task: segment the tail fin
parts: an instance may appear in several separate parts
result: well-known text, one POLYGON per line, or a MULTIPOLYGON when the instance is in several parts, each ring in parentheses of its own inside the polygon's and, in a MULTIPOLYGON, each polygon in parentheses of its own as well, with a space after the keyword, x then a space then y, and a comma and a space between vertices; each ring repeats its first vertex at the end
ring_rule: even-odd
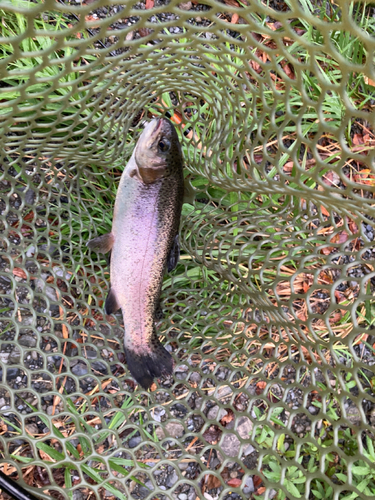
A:
POLYGON ((169 352, 163 347, 159 340, 155 337, 149 349, 145 349, 143 353, 137 353, 129 348, 125 348, 126 359, 128 367, 132 375, 135 379, 144 389, 148 389, 152 384, 154 380, 162 375, 171 375, 173 372, 173 359, 169 352))

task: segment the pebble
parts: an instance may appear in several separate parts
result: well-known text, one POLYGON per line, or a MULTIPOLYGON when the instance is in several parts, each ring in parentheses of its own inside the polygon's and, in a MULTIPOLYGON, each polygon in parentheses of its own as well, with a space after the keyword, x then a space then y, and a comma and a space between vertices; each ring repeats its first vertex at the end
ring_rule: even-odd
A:
POLYGON ((193 383, 197 383, 198 384, 201 380, 201 376, 198 372, 194 372, 190 374, 189 381, 193 383))
POLYGON ((98 361, 91 363, 91 367, 94 372, 98 372, 103 375, 107 375, 108 373, 108 369, 105 363, 98 361))
POLYGON ((129 448, 134 448, 139 445, 142 441, 142 437, 140 436, 136 436, 138 437, 133 437, 130 439, 128 444, 129 448))
POLYGON ((212 420, 216 420, 219 413, 219 417, 218 420, 220 420, 229 413, 223 408, 219 408, 219 406, 218 405, 214 405, 208 412, 207 415, 207 419, 212 420), (220 409, 220 413, 219 411, 220 409))
POLYGON ((6 364, 7 364, 9 359, 10 353, 2 352, 0 354, 0 361, 6 364))
POLYGON ((250 444, 245 448, 244 453, 245 456, 249 455, 254 452, 255 448, 250 444))
POLYGON ((190 1, 186 2, 183 2, 179 4, 179 8, 182 10, 188 11, 189 10, 192 8, 192 2, 190 1))
POLYGON ((166 484, 167 488, 172 488, 174 484, 178 481, 179 478, 175 470, 173 470, 172 474, 171 474, 167 477, 166 484))
POLYGON ((87 374, 88 373, 88 369, 86 365, 87 364, 79 363, 77 364, 71 368, 71 372, 75 375, 78 376, 82 376, 87 374))
POLYGON ((19 370, 18 368, 11 368, 7 369, 7 381, 9 381, 13 380, 18 376, 19 370))
POLYGON ((30 258, 35 254, 35 250, 36 250, 35 246, 30 246, 26 252, 26 256, 29 258, 30 258))
POLYGON ((245 495, 249 495, 250 493, 254 493, 255 489, 254 486, 254 482, 252 477, 248 477, 246 480, 246 482, 243 491, 245 495))
POLYGON ((35 347, 37 343, 37 339, 31 335, 27 334, 20 336, 18 341, 20 345, 22 345, 28 347, 35 347))
POLYGON ((237 431, 241 438, 244 439, 248 439, 251 433, 253 428, 253 424, 249 418, 244 416, 245 417, 240 417, 237 424, 237 431))
POLYGON ((352 425, 359 426, 362 422, 362 418, 361 414, 359 410, 356 406, 350 406, 349 408, 345 409, 346 411, 346 417, 350 422, 352 425))
POLYGON ((165 425, 165 429, 170 437, 177 438, 179 438, 183 436, 184 432, 184 428, 182 424, 173 422, 169 422, 165 425))
POLYGON ((221 451, 226 455, 232 457, 234 457, 238 455, 240 448, 240 442, 238 438, 235 434, 229 433, 228 433, 224 435, 224 436, 221 443, 221 451))
POLYGON ((186 494, 182 493, 179 495, 178 496, 179 500, 188 500, 188 496, 186 494))
POLYGON ((52 268, 56 276, 60 278, 64 278, 69 281, 72 275, 71 273, 66 271, 60 267, 59 266, 55 266, 52 268))
POLYGON ((153 420, 158 421, 156 422, 161 422, 161 418, 166 414, 165 409, 161 408, 155 408, 151 413, 153 420))

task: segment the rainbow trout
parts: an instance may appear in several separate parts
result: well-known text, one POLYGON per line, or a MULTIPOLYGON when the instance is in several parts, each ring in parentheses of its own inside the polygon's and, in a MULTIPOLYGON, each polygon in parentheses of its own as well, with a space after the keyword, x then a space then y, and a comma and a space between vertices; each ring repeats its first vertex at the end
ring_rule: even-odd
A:
POLYGON ((105 302, 105 311, 108 316, 121 308, 125 325, 124 346, 128 368, 137 382, 146 389, 150 387, 154 378, 173 372, 173 359, 158 340, 155 328, 155 320, 158 313, 163 276, 166 269, 170 271, 176 267, 179 255, 178 232, 184 192, 183 163, 181 148, 175 128, 168 119, 160 118, 153 120, 146 126, 122 175, 115 202, 112 228, 111 232, 89 241, 88 246, 93 250, 104 253, 111 251, 110 268, 111 287, 105 302))

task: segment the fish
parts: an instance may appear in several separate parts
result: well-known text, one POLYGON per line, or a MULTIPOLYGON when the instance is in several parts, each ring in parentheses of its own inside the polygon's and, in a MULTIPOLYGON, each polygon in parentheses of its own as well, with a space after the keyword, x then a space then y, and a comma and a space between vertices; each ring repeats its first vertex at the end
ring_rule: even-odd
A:
POLYGON ((150 388, 155 378, 172 374, 174 365, 172 356, 163 346, 158 338, 155 326, 155 320, 160 317, 160 297, 164 273, 173 270, 177 265, 180 253, 179 238, 179 227, 184 194, 183 155, 175 126, 166 118, 155 118, 146 125, 122 174, 115 201, 111 232, 91 240, 86 244, 90 249, 100 253, 110 252, 110 289, 105 301, 105 314, 110 315, 121 309, 125 326, 124 347, 127 365, 134 379, 145 389, 150 388))

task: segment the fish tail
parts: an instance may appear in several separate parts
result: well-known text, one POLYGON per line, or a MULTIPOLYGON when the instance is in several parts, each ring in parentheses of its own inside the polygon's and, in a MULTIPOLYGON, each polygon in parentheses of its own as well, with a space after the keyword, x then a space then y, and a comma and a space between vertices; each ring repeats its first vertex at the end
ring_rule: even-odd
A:
POLYGON ((162 345, 155 334, 150 345, 146 346, 144 349, 135 351, 130 347, 125 347, 125 352, 127 365, 134 379, 145 389, 150 388, 155 378, 158 378, 162 375, 171 375, 173 372, 173 359, 171 355, 162 345))

